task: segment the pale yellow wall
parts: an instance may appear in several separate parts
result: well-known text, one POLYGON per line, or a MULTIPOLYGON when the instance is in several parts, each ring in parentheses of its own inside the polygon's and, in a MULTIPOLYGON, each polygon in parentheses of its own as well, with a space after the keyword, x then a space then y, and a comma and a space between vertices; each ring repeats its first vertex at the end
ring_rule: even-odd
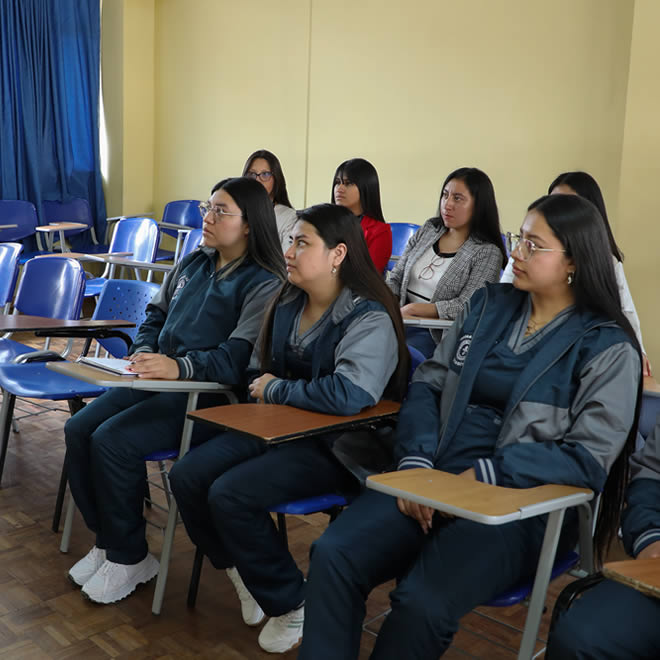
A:
POLYGON ((645 347, 655 370, 656 379, 660 371, 660 336, 656 330, 660 325, 660 314, 658 310, 660 277, 660 231, 658 193, 660 178, 660 79, 658 72, 660 53, 657 29, 660 24, 660 4, 655 0, 636 0, 630 66, 628 94, 624 136, 619 209, 616 236, 626 256, 625 271, 642 324, 645 347))
POLYGON ((292 203, 300 207, 304 200, 309 21, 309 2, 305 0, 252 0, 246 3, 227 0, 160 0, 156 6, 156 134, 154 195, 157 208, 174 199, 207 197, 213 184, 223 177, 240 175, 247 156, 256 149, 266 148, 277 154, 284 168, 292 203))
POLYGON ((327 199, 334 167, 349 156, 364 156, 373 162, 380 174, 384 213, 388 220, 422 222, 436 211, 441 183, 447 173, 458 166, 473 165, 486 171, 494 182, 503 224, 508 229, 518 228, 527 204, 544 192, 553 177, 562 170, 579 167, 594 172, 611 198, 616 199, 625 101, 632 4, 618 0, 556 0, 552 3, 521 0, 414 0, 395 2, 376 0, 318 0, 313 3, 309 177, 309 201, 327 199))

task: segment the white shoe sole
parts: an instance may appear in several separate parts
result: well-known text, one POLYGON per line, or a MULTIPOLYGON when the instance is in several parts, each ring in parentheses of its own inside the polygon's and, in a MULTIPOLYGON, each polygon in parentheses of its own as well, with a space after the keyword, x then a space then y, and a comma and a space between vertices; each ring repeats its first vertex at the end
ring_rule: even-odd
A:
POLYGON ((302 634, 293 645, 291 645, 286 648, 271 648, 273 649, 265 648, 259 641, 259 645, 262 650, 268 653, 275 654, 281 654, 286 653, 300 646, 302 642, 302 634))
POLYGON ((144 584, 149 582, 157 576, 159 571, 159 564, 157 560, 155 563, 148 567, 140 574, 138 578, 109 595, 105 595, 104 599, 96 599, 86 592, 83 587, 81 594, 87 599, 92 602, 100 604, 109 604, 117 602, 132 594, 140 584, 144 584))

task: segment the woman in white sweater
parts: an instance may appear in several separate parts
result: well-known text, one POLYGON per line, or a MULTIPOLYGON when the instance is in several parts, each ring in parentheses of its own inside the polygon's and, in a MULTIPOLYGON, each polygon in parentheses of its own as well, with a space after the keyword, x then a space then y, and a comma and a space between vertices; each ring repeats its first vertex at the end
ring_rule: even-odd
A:
MULTIPOLYGON (((575 194, 588 200, 594 204, 602 217, 609 240, 619 292, 623 312, 634 330, 638 341, 643 351, 643 365, 644 375, 651 375, 651 365, 646 355, 643 343, 640 323, 626 279, 623 267, 623 254, 616 243, 609 223, 604 201, 599 185, 593 177, 587 173, 579 171, 561 173, 550 185, 548 189, 548 194, 575 194)), ((499 282, 511 283, 514 277, 511 258, 499 282)))
POLYGON ((290 239, 291 232, 297 220, 296 212, 292 207, 288 197, 286 182, 279 160, 272 152, 263 149, 253 152, 246 161, 242 175, 251 178, 257 179, 265 188, 274 206, 278 234, 283 252, 287 250, 291 244, 290 239))

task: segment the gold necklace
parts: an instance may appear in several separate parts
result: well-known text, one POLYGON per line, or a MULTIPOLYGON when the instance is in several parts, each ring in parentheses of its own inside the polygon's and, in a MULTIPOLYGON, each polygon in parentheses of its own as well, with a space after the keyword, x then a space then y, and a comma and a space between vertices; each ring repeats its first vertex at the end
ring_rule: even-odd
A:
POLYGON ((533 334, 539 330, 547 324, 550 320, 539 321, 535 321, 530 317, 527 324, 526 329, 524 336, 527 337, 533 334))

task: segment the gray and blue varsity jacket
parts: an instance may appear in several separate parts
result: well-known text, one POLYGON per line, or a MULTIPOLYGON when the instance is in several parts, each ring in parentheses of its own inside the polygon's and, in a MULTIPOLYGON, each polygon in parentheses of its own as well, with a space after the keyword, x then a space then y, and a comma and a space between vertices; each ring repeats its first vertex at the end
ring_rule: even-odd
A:
POLYGON ((186 256, 167 276, 161 288, 148 305, 146 320, 140 327, 130 352, 157 352, 173 358, 178 362, 180 379, 218 382, 233 385, 245 384, 245 373, 261 324, 265 309, 282 282, 277 276, 261 267, 248 256, 233 262, 216 272, 217 250, 203 247, 186 256))
MULTIPOLYGON (((504 411, 494 454, 476 460, 474 467, 479 481, 504 486, 525 488, 545 483, 569 484, 601 491, 611 467, 624 445, 633 421, 641 370, 639 354, 627 335, 614 322, 585 311, 573 313, 544 344, 522 371, 504 411)), ((476 292, 432 356, 417 369, 399 417, 395 453, 400 469, 416 467, 442 467, 443 450, 451 443, 470 400, 473 384, 482 361, 501 333, 517 319, 527 302, 527 294, 504 284, 487 285, 476 292)))
POLYGON ((647 545, 660 540, 660 415, 653 430, 648 437, 643 447, 631 457, 630 463, 632 479, 628 487, 626 495, 626 507, 623 512, 622 519, 622 528, 624 545, 627 552, 632 556, 637 556, 647 545))

